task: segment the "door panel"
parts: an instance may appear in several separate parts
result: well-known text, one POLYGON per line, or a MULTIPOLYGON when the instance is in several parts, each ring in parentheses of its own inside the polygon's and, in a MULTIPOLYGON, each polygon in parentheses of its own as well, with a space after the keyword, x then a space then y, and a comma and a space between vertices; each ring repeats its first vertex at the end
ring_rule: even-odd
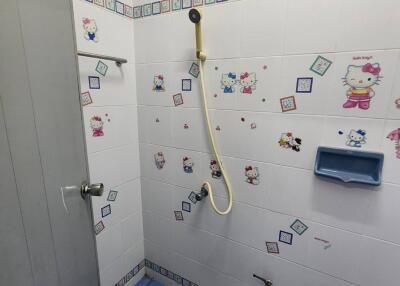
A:
MULTIPOLYGON (((26 241, 25 248, 30 255, 28 260, 34 283, 8 283, 3 285, 68 286, 92 286, 99 285, 96 253, 90 202, 82 200, 79 191, 80 184, 88 177, 86 154, 80 102, 71 5, 70 0, 11 0, 0 2, 0 95, 3 99, 4 115, 16 185, 13 189, 8 187, 4 190, 10 198, 19 196, 20 217, 24 232, 12 225, 4 225, 4 232, 8 228, 26 241), (64 192, 68 211, 64 210, 60 189, 67 186, 76 186, 64 192)), ((8 268, 13 257, 6 253, 0 261, 0 267, 4 262, 8 268)), ((4 247, 15 247, 10 239, 5 238, 0 241, 4 247)), ((19 269, 14 269, 7 279, 20 276, 19 269)), ((7 176, 1 164, 0 182, 7 176)), ((2 278, 5 271, 3 266, 0 272, 2 278)))
POLYGON ((0 98, 0 187, 0 257, 8 257, 7 261, 0 259, 0 265, 1 269, 0 276, 0 285, 18 285, 33 286, 33 278, 25 235, 16 187, 7 136, 5 127, 1 97, 0 98), (15 275, 15 269, 24 274, 25 275, 15 275))

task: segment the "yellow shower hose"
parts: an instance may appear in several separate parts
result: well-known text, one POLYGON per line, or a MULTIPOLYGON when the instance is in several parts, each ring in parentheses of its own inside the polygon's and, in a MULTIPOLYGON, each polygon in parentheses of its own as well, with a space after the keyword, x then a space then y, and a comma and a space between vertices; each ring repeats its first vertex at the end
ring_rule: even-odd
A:
POLYGON ((227 174, 221 162, 220 156, 217 150, 212 128, 211 126, 208 108, 208 104, 206 96, 204 78, 204 70, 203 61, 199 59, 201 89, 203 100, 204 111, 206 119, 208 131, 209 136, 213 151, 225 182, 228 192, 228 202, 229 200, 228 206, 226 210, 222 211, 218 208, 215 202, 214 197, 213 190, 211 185, 207 180, 203 184, 207 189, 209 193, 211 204, 216 213, 220 215, 226 215, 230 213, 232 208, 233 200, 232 188, 231 183, 227 174))

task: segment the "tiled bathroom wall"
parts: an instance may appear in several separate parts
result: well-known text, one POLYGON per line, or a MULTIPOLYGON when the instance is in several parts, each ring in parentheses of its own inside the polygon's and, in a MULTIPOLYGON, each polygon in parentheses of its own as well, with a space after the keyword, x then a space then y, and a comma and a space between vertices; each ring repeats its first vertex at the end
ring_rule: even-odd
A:
POLYGON ((129 62, 119 67, 112 61, 91 58, 79 57, 80 80, 90 175, 91 183, 103 182, 105 186, 105 194, 101 197, 92 197, 93 211, 100 276, 102 286, 123 285, 134 285, 144 274, 144 255, 139 153, 138 138, 136 88, 133 25, 133 19, 124 14, 124 7, 131 7, 132 2, 98 1, 88 1, 74 0, 75 27, 78 50, 91 53, 126 58, 129 62))
MULTIPOLYGON (((188 19, 186 8, 160 14, 145 0, 132 3, 138 17, 133 20, 135 40, 136 66, 145 256, 149 261, 180 275, 198 285, 211 286, 242 285, 264 285, 252 277, 253 273, 273 280, 274 285, 341 286, 359 285, 366 286, 396 284, 400 277, 397 265, 400 258, 399 204, 400 200, 400 154, 398 150, 400 121, 400 70, 399 59, 400 37, 400 2, 393 0, 374 1, 370 0, 242 0, 206 5, 202 1, 204 47, 208 57, 205 66, 206 85, 214 132, 234 189, 233 212, 227 216, 219 216, 212 209, 208 200, 195 204, 189 200, 191 192, 199 190, 203 181, 208 180, 215 188, 217 204, 224 208, 227 202, 224 184, 213 163, 204 121, 194 55, 194 26, 188 19), (382 186, 376 187, 341 183, 314 176, 313 167, 318 146, 325 146, 382 152, 385 156, 382 186), (361 81, 368 82, 367 97, 356 97, 349 89, 361 81)), ((168 285, 177 285, 162 274, 148 268, 148 273, 168 285)), ((121 116, 125 132, 132 121, 121 116)), ((129 136, 116 132, 117 141, 128 140, 129 136)), ((195 4, 190 1, 178 1, 186 7, 195 4)), ((103 145, 93 143, 92 147, 102 149, 103 145)))

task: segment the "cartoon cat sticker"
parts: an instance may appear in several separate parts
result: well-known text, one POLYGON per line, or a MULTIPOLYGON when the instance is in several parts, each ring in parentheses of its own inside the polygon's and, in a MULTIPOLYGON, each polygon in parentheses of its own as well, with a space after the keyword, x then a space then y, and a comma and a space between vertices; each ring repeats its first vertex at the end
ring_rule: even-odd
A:
POLYGON ((347 97, 347 101, 343 104, 343 108, 349 109, 357 107, 362 110, 368 110, 370 107, 371 99, 375 96, 375 92, 372 87, 379 84, 381 78, 380 74, 381 70, 379 63, 368 63, 364 65, 349 65, 347 71, 346 75, 344 79, 344 84, 350 86, 346 93, 347 97))

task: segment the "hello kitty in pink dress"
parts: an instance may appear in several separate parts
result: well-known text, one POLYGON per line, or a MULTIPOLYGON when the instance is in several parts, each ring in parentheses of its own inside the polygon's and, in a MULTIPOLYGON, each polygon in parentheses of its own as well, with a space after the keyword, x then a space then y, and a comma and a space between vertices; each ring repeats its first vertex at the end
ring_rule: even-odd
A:
POLYGON ((358 107, 360 109, 364 110, 368 110, 370 106, 371 99, 375 96, 375 92, 371 87, 379 83, 381 77, 380 74, 381 69, 378 63, 370 64, 372 63, 368 63, 361 66, 352 65, 348 66, 347 72, 344 81, 345 85, 349 85, 350 87, 346 93, 347 97, 347 101, 343 104, 343 108, 349 109, 358 107))
POLYGON ((241 93, 246 94, 252 94, 256 87, 257 80, 256 79, 256 73, 251 73, 245 72, 240 75, 240 79, 239 82, 242 87, 240 88, 241 93))

